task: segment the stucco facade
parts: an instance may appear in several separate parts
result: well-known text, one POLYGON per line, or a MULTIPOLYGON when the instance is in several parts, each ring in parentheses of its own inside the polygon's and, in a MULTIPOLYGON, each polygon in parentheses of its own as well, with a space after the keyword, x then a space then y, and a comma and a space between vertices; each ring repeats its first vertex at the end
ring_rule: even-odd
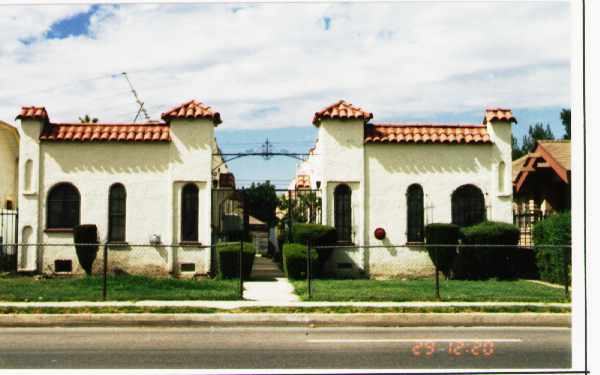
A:
POLYGON ((372 114, 345 102, 339 102, 316 114, 314 124, 318 127, 319 137, 315 152, 318 173, 310 178, 319 182, 323 190, 323 224, 335 226, 335 188, 342 184, 348 186, 351 192, 351 246, 379 246, 368 250, 351 248, 337 250, 329 260, 328 270, 339 274, 347 272, 351 264, 353 273, 362 273, 374 276, 420 276, 433 274, 433 267, 425 249, 417 244, 411 244, 407 236, 408 209, 407 196, 408 187, 416 183, 423 189, 423 224, 452 222, 452 195, 460 186, 469 185, 477 187, 483 193, 486 220, 512 222, 511 153, 512 116, 495 118, 487 112, 483 124, 465 126, 436 124, 432 125, 415 124, 383 125, 370 124, 372 114), (382 227, 387 234, 383 240, 375 239, 374 230, 382 227))
POLYGON ((0 209, 6 209, 10 207, 16 208, 17 200, 17 194, 18 186, 17 173, 19 153, 19 137, 17 129, 6 123, 0 121, 0 209))
MULTIPOLYGON (((22 242, 44 244, 40 246, 25 246, 20 249, 17 268, 22 271, 55 272, 55 260, 71 260, 73 274, 82 273, 73 245, 73 236, 72 231, 48 228, 48 196, 52 188, 62 183, 70 183, 80 194, 80 224, 96 224, 101 242, 107 240, 109 221, 109 191, 113 184, 122 184, 126 190, 125 243, 109 247, 109 270, 137 274, 168 275, 181 275, 181 264, 194 264, 192 274, 208 273, 210 265, 210 250, 202 247, 211 245, 211 201, 213 154, 215 147, 214 128, 220 121, 219 113, 203 113, 193 105, 202 105, 196 102, 189 102, 171 111, 181 110, 181 115, 162 115, 166 123, 157 124, 153 123, 132 125, 90 124, 83 127, 79 124, 52 124, 47 117, 21 116, 20 130, 22 142, 19 163, 19 176, 20 230, 22 242), (198 193, 197 241, 182 247, 181 214, 182 188, 188 184, 196 185, 198 193), (131 126, 124 134, 138 132, 138 139, 105 139, 82 138, 88 128, 103 129, 117 126, 131 126), (165 138, 151 140, 152 132, 166 134, 165 138), (148 245, 152 236, 160 236, 160 244, 148 245), (60 131, 48 130, 53 127, 64 127, 60 131), (68 133, 81 132, 79 136, 68 133)), ((94 266, 98 270, 102 263, 102 250, 94 266)))

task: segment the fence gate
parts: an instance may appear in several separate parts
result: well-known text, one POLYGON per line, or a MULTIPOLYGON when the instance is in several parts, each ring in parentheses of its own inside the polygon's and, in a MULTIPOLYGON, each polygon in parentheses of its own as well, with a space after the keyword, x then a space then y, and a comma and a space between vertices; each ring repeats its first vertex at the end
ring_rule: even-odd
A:
POLYGON ((16 272, 17 260, 18 226, 18 211, 16 210, 0 209, 0 272, 16 272))

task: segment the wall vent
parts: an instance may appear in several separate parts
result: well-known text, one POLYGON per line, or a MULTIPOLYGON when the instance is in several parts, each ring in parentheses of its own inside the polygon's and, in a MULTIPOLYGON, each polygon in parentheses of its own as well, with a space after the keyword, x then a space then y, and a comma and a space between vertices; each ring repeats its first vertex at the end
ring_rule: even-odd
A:
POLYGON ((193 263, 182 263, 181 262, 180 267, 181 272, 195 272, 195 264, 193 263))
POLYGON ((60 273, 71 273, 72 271, 72 261, 70 260, 55 260, 54 266, 55 270, 55 272, 60 273))

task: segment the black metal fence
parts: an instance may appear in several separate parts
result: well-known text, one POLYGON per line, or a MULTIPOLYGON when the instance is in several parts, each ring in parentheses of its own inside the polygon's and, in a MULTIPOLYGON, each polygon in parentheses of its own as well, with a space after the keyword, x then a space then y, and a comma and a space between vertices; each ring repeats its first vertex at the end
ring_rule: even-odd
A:
POLYGON ((107 243, 85 244, 63 243, 50 243, 4 244, 15 249, 15 261, 17 254, 22 261, 30 257, 36 257, 38 261, 26 262, 21 270, 24 276, 31 276, 40 282, 33 283, 26 277, 7 277, 0 280, 0 300, 36 300, 40 301, 65 300, 171 300, 175 299, 188 300, 234 300, 243 298, 244 282, 247 278, 248 253, 244 258, 244 242, 240 241, 219 260, 229 264, 228 272, 221 272, 219 268, 213 271, 207 263, 207 251, 219 258, 218 244, 206 246, 193 244, 175 245, 157 243, 149 244, 107 243), (44 257, 44 262, 39 258, 40 254, 44 257), (88 266, 85 259, 91 259, 88 266))
POLYGON ((14 210, 0 209, 0 272, 15 272, 17 264, 17 248, 15 244, 18 242, 18 211, 14 210))
POLYGON ((429 252, 425 244, 390 245, 380 246, 313 246, 307 244, 307 260, 305 264, 305 290, 307 299, 326 300, 334 300, 346 298, 373 300, 374 296, 360 296, 360 282, 354 288, 350 281, 349 296, 337 296, 329 290, 319 291, 319 287, 326 289, 335 288, 336 280, 344 281, 359 280, 380 281, 390 283, 390 287, 380 300, 409 301, 420 300, 460 300, 461 293, 467 293, 463 296, 466 301, 493 300, 500 297, 493 295, 493 289, 506 287, 506 292, 516 301, 526 302, 536 297, 523 294, 508 282, 523 279, 557 289, 563 288, 563 293, 555 293, 557 297, 569 300, 571 279, 571 245, 527 247, 510 245, 438 245, 429 252), (539 270, 535 254, 543 249, 546 257, 554 258, 548 264, 560 281, 546 282, 540 280, 540 274, 549 274, 549 269, 539 270), (466 286, 465 281, 477 281, 482 283, 477 287, 466 286), (448 254, 453 254, 453 261, 443 260, 448 254), (462 288, 472 288, 468 292, 462 288), (492 281, 495 285, 487 282, 492 281))

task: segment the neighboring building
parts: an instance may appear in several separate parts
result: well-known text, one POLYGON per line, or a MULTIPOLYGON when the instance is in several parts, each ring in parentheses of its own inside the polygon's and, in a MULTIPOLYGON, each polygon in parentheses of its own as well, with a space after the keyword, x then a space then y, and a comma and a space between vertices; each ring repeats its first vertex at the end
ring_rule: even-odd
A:
POLYGON ((322 193, 323 223, 336 226, 339 244, 358 245, 383 245, 387 248, 336 250, 329 265, 330 271, 340 273, 346 271, 351 264, 353 273, 366 273, 372 275, 397 275, 406 276, 431 275, 432 265, 427 252, 420 245, 424 239, 424 224, 436 222, 468 225, 487 219, 512 223, 511 150, 512 123, 517 123, 509 109, 487 109, 482 124, 372 124, 373 114, 344 101, 340 101, 314 114, 313 123, 319 131, 315 152, 314 173, 310 178, 310 186, 320 186, 322 193), (374 232, 375 228, 382 228, 388 233, 384 240, 375 239, 374 232))
MULTIPOLYGON (((51 122, 45 107, 24 107, 17 117, 20 121, 21 143, 19 162, 19 232, 23 242, 43 245, 21 247, 18 259, 18 270, 49 273, 63 271, 77 274, 83 272, 77 261, 74 247, 56 245, 72 243, 72 228, 78 224, 96 224, 101 238, 119 246, 110 246, 109 270, 121 269, 125 272, 158 275, 208 273, 210 266, 210 251, 197 246, 211 244, 211 190, 221 179, 220 175, 213 175, 214 164, 220 160, 212 156, 216 147, 214 129, 221 121, 220 114, 194 99, 162 114, 163 122, 128 124, 95 123, 91 124, 51 122), (148 244, 152 238, 153 245, 141 248, 126 244, 148 244)), ((100 266, 103 261, 96 261, 95 266, 100 266)), ((228 170, 223 163, 221 170, 228 170)))
POLYGON ((569 140, 538 140, 532 152, 513 162, 513 179, 515 208, 520 211, 527 210, 539 210, 546 214, 556 211, 571 210, 571 145, 569 140))
MULTIPOLYGON (((17 201, 18 183, 17 174, 19 151, 19 135, 17 129, 7 123, 0 121, 0 258, 8 254, 13 258, 16 252, 15 246, 8 247, 3 245, 10 244, 14 244, 18 241, 17 230, 17 201)), ((4 264, 7 263, 0 259, 0 263, 4 264)))
POLYGON ((19 135, 16 128, 4 122, 0 121, 0 209, 12 210, 16 208, 17 202, 17 196, 18 184, 17 173, 19 153, 19 135))

